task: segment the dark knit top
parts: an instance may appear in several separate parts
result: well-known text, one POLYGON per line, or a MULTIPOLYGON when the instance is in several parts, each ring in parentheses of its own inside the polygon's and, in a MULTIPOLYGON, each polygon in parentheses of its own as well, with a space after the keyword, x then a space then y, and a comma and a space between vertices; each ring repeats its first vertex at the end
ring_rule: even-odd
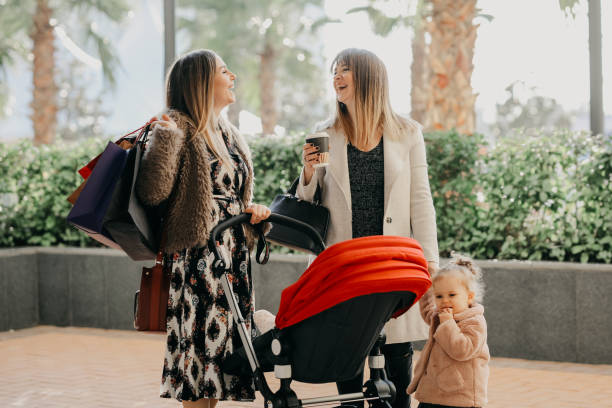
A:
POLYGON ((347 156, 351 193, 352 215, 352 238, 383 234, 384 200, 384 156, 383 137, 379 143, 373 150, 365 152, 360 150, 349 143, 347 147, 347 156))

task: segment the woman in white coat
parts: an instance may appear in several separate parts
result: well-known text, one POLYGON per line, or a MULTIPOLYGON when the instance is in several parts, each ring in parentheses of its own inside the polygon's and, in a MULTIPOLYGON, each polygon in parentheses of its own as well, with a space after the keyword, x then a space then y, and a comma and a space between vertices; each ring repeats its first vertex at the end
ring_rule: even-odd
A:
MULTIPOLYGON (((439 264, 435 212, 429 186, 425 147, 420 125, 411 119, 401 117, 391 110, 386 69, 381 60, 373 53, 360 49, 346 49, 339 53, 332 63, 333 83, 337 98, 335 116, 315 129, 329 134, 329 166, 313 167, 320 162, 316 146, 306 143, 303 148, 303 167, 297 191, 299 197, 309 201, 313 200, 317 186, 321 189, 322 204, 330 210, 330 223, 326 240, 327 245, 354 238, 372 235, 388 235, 414 237, 422 245, 431 273, 439 264)), ((404 392, 411 379, 412 341, 423 340, 428 337, 428 330, 419 313, 419 307, 412 307, 408 312, 386 324, 387 343, 384 348, 387 371, 398 392, 393 408, 410 408, 409 396, 404 392)), ((363 381, 363 372, 354 379, 336 384, 340 393, 360 392, 363 381)))

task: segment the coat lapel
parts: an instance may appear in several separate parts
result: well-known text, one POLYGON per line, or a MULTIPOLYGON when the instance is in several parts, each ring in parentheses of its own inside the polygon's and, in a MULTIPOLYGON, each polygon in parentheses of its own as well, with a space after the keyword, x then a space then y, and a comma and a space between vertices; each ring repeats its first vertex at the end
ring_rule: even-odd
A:
MULTIPOLYGON (((408 155, 408 147, 406 141, 401 139, 402 135, 399 140, 392 140, 389 138, 384 138, 384 198, 385 213, 389 202, 389 198, 395 182, 409 160, 408 155)), ((325 129, 330 137, 330 155, 336 156, 335 160, 331 160, 328 170, 340 188, 346 201, 348 208, 351 208, 350 182, 348 169, 347 148, 347 144, 346 139, 341 132, 337 132, 331 128, 325 129)))
POLYGON ((405 165, 408 160, 406 147, 402 140, 391 140, 384 137, 384 178, 385 182, 384 189, 384 202, 385 214, 387 209, 391 192, 394 184, 397 178, 402 171, 405 165))
POLYGON ((332 129, 326 129, 330 137, 330 155, 335 156, 335 159, 330 161, 328 168, 329 172, 340 188, 343 194, 349 209, 351 207, 350 184, 347 157, 347 143, 343 134, 335 131, 332 129))

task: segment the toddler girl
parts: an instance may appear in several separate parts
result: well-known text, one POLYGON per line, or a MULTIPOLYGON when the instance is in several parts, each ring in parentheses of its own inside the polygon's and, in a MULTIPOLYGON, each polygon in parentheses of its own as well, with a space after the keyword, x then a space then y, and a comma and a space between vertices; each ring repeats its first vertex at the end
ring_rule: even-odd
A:
POLYGON ((467 257, 452 254, 453 259, 432 277, 433 286, 420 303, 421 313, 426 323, 430 325, 429 338, 416 365, 414 377, 407 390, 409 394, 416 391, 415 398, 420 401, 419 408, 447 407, 484 407, 487 401, 488 364, 490 356, 487 344, 487 331, 483 305, 476 303, 482 300, 483 286, 480 269, 467 257))

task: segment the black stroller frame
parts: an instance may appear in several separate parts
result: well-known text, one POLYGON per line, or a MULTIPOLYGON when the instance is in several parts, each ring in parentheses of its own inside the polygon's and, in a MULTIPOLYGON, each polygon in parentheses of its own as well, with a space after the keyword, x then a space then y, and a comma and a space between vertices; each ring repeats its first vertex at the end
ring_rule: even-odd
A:
MULTIPOLYGON (((218 224, 211 232, 211 236, 215 244, 214 249, 215 261, 213 265, 215 272, 221 276, 221 283, 244 348, 242 352, 246 355, 254 381, 256 389, 263 394, 266 408, 295 408, 327 404, 336 402, 367 401, 370 408, 390 408, 396 394, 396 389, 392 382, 388 380, 384 369, 385 360, 381 350, 385 342, 384 331, 381 331, 369 353, 368 362, 370 370, 370 377, 363 386, 364 392, 327 396, 305 399, 299 399, 290 386, 292 379, 292 362, 290 356, 292 344, 284 331, 276 328, 263 335, 272 336, 271 342, 266 348, 264 359, 268 367, 273 364, 275 377, 280 379, 280 387, 275 393, 271 390, 264 376, 265 367, 261 363, 246 326, 246 322, 239 309, 238 303, 227 275, 228 268, 219 250, 221 233, 229 228, 249 221, 251 214, 242 213, 218 224)), ((309 236, 319 246, 317 254, 325 250, 325 245, 318 232, 307 224, 297 220, 277 214, 272 213, 266 221, 290 227, 309 236)))

